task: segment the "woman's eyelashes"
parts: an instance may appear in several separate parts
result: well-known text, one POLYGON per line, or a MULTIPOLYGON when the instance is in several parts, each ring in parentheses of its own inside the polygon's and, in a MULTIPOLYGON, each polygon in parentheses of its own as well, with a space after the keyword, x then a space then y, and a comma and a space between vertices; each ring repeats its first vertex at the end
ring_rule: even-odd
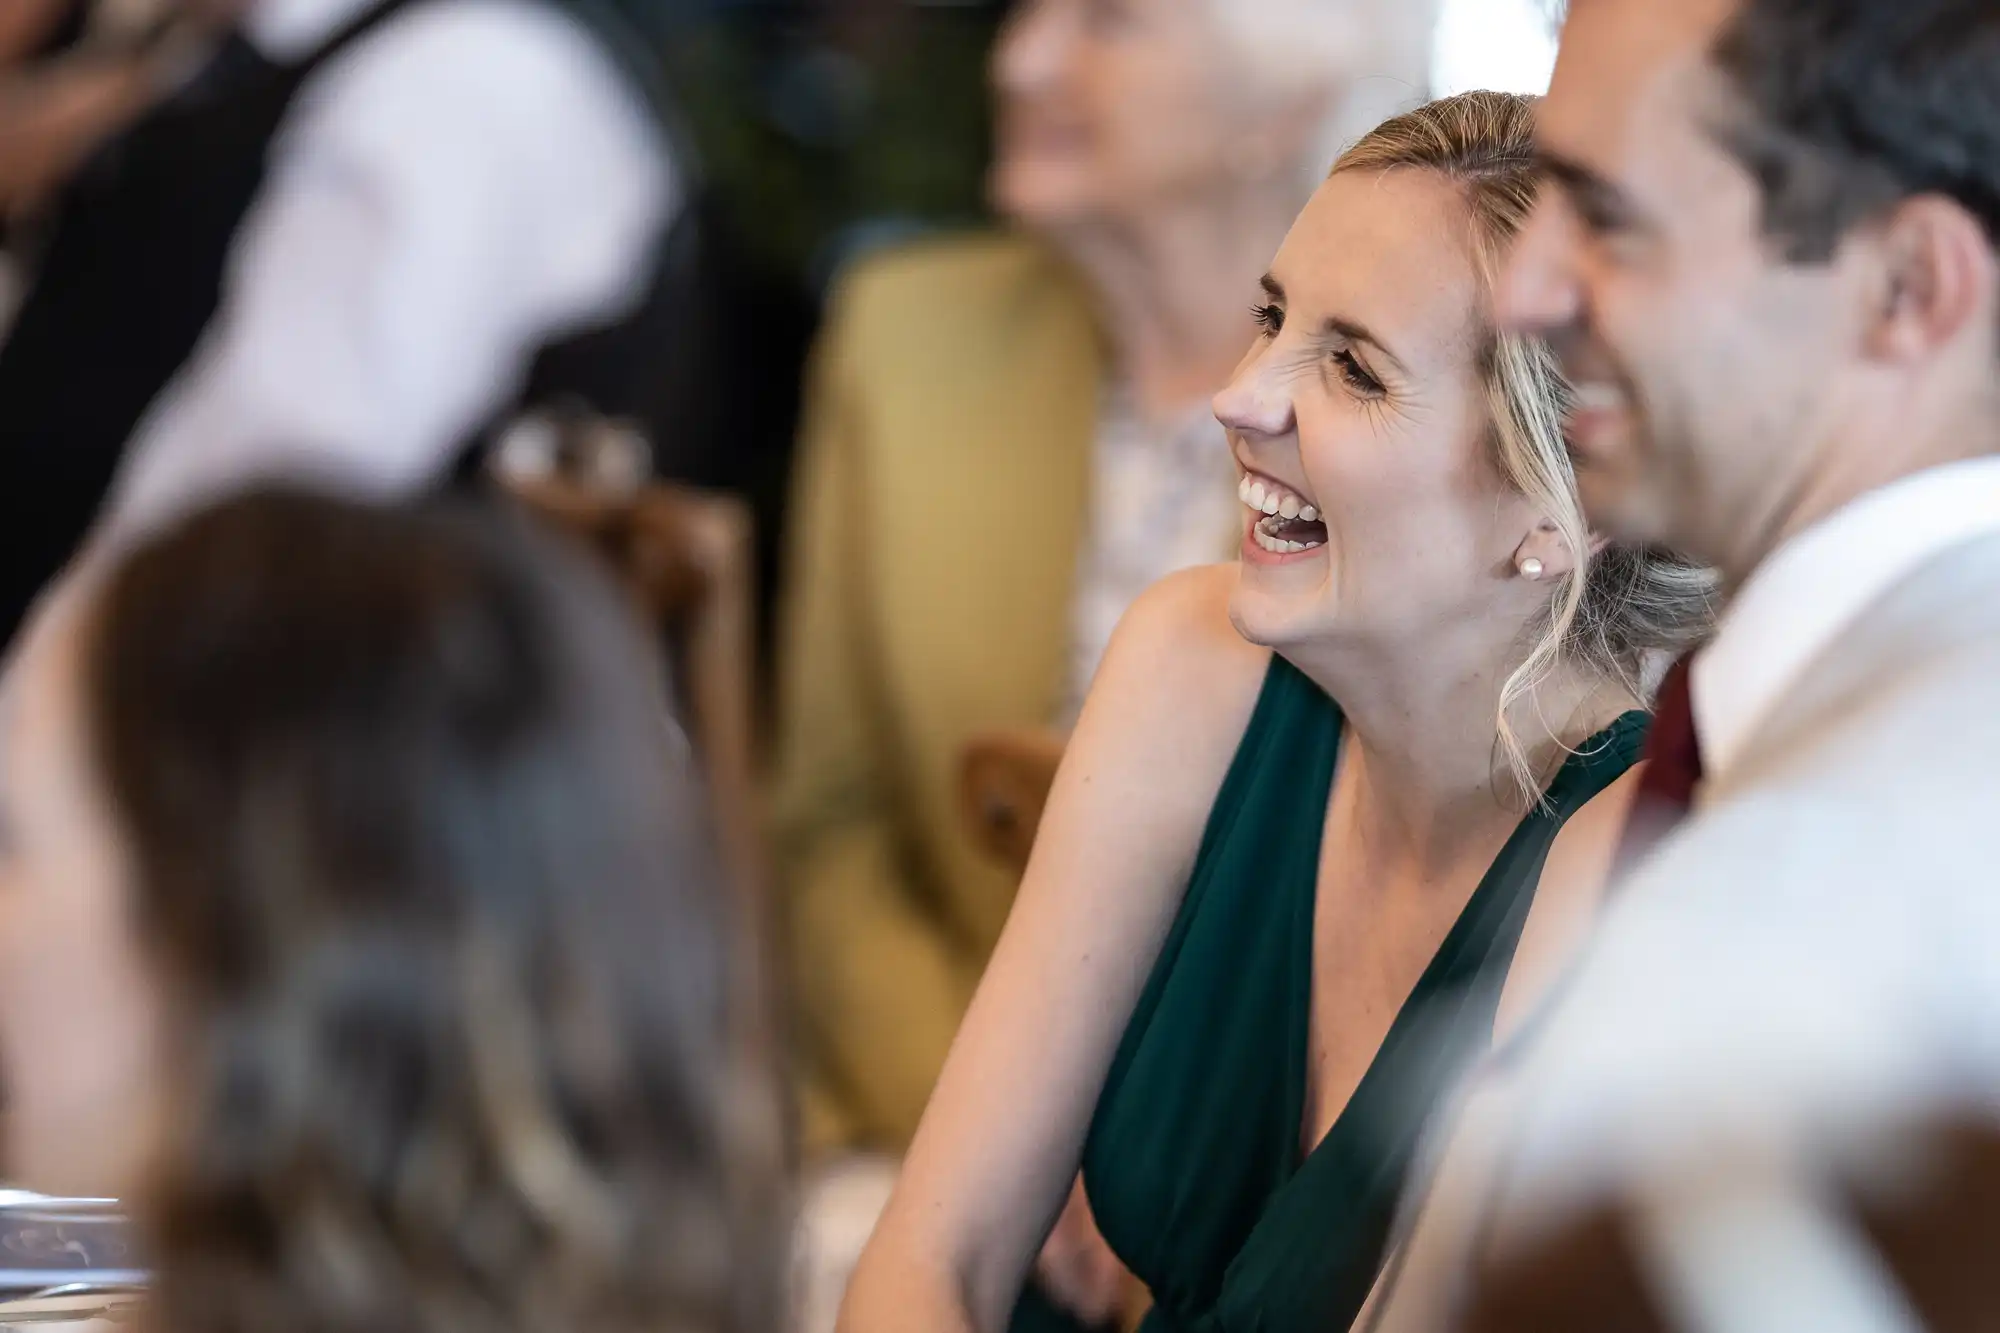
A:
MULTIPOLYGON (((1373 399, 1383 397, 1386 392, 1385 386, 1364 367, 1351 348, 1343 346, 1327 350, 1326 354, 1333 363, 1335 372, 1351 391, 1361 397, 1373 399)), ((1260 302, 1251 307, 1252 316, 1265 337, 1276 337, 1285 327, 1285 309, 1274 302, 1260 302)))
POLYGON ((1364 368, 1351 350, 1343 349, 1331 353, 1336 371, 1353 391, 1364 397, 1377 398, 1385 394, 1385 386, 1364 368))

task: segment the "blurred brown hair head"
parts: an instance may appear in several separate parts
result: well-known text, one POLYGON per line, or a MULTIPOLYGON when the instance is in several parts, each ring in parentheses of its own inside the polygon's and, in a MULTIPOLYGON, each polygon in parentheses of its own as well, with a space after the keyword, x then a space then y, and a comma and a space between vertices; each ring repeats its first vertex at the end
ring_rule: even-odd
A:
POLYGON ((148 1210, 162 1326, 174 1333, 686 1330, 771 1333, 782 1318, 784 1206, 775 1089, 743 1038, 754 1026, 754 966, 710 862, 651 656, 600 578, 507 512, 461 502, 375 508, 270 491, 225 504, 153 542, 112 574, 85 651, 85 704, 97 765, 132 854, 138 926, 167 989, 178 1058, 169 1135, 148 1210))

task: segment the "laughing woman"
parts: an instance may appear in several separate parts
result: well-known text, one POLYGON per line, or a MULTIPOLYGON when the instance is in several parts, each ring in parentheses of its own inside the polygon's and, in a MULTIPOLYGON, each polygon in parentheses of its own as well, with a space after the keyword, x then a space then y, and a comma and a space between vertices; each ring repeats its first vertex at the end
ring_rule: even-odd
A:
POLYGON ((1524 937, 1543 880, 1595 887, 1636 775, 1645 664, 1698 633, 1707 610, 1703 577, 1663 556, 1595 545, 1582 522, 1559 429, 1567 393, 1546 347, 1495 333, 1484 318, 1495 255, 1522 224, 1534 192, 1530 103, 1487 92, 1442 101, 1385 124, 1345 155, 1290 231, 1257 300, 1262 332, 1215 405, 1240 471, 1246 509, 1237 564, 1175 576, 1145 595, 1120 626, 1070 743, 1014 913, 956 1044, 843 1314, 852 1333, 1000 1327, 1079 1165, 1105 1238, 1153 1293, 1152 1330, 1328 1330, 1348 1327, 1382 1264, 1391 1215, 1426 1115, 1468 1057, 1489 1043, 1500 989, 1524 937))

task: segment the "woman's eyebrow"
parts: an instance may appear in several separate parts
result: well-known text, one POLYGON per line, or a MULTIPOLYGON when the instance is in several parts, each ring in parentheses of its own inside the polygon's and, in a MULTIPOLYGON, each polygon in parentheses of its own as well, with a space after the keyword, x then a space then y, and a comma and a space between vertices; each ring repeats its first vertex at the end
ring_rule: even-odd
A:
POLYGON ((1384 340, 1358 321, 1336 315, 1328 317, 1321 325, 1320 340, 1327 341, 1342 340, 1349 343, 1365 343, 1374 348, 1400 372, 1407 374, 1408 370, 1404 362, 1384 340))
MULTIPOLYGON (((1322 341, 1340 340, 1365 343, 1376 349, 1399 371, 1408 374, 1406 364, 1387 343, 1360 322, 1340 316, 1330 316, 1322 323, 1319 336, 1322 341)), ((1259 280, 1260 287, 1271 300, 1281 303, 1287 299, 1283 285, 1272 273, 1266 273, 1259 280)))

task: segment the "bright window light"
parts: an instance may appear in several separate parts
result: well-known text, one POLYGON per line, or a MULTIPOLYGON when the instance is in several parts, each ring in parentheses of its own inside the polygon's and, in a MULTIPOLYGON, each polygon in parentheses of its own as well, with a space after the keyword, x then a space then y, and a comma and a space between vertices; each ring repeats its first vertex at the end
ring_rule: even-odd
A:
POLYGON ((1481 88, 1540 95, 1546 91, 1555 60, 1556 40, 1545 0, 1444 0, 1435 40, 1432 72, 1433 92, 1440 96, 1481 88))

